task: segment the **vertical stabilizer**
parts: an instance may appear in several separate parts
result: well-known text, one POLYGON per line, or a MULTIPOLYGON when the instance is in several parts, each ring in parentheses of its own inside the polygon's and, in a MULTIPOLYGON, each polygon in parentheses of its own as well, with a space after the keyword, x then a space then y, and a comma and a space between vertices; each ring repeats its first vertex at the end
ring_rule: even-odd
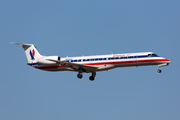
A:
POLYGON ((33 44, 25 44, 13 43, 11 44, 16 44, 24 48, 25 52, 28 62, 29 63, 34 63, 38 61, 36 60, 40 58, 43 56, 39 54, 39 53, 33 44))

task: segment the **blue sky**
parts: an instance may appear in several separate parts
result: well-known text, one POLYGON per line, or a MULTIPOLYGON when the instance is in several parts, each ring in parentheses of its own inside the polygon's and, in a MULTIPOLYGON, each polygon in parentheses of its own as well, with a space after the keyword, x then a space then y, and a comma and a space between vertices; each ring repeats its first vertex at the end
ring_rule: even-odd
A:
POLYGON ((136 1, 130 0, 125 1, 113 0, 93 0, 89 1, 79 0, 74 1, 58 0, 49 1, 45 0, 28 1, 20 0, 17 1, 9 0, 10 1, 0 0, 0 52, 1 56, 0 103, 0 119, 5 120, 37 120, 41 119, 46 120, 57 120, 61 119, 66 120, 97 120, 101 119, 106 120, 113 119, 117 120, 121 119, 128 120, 180 120, 180 86, 179 64, 180 40, 180 15, 180 6, 179 8, 180 1, 176 0, 153 0, 149 1, 137 0, 136 1), (98 72, 95 81, 89 81, 90 74, 85 73, 83 78, 80 81, 76 76, 77 72, 47 72, 32 68, 26 65, 27 61, 23 49, 19 46, 8 44, 11 42, 34 44, 42 55, 57 55, 62 57, 71 56, 92 55, 125 53, 138 52, 146 52, 151 51, 172 61, 170 65, 162 68, 162 74, 157 73, 158 66, 123 68, 114 69, 107 72, 98 72))

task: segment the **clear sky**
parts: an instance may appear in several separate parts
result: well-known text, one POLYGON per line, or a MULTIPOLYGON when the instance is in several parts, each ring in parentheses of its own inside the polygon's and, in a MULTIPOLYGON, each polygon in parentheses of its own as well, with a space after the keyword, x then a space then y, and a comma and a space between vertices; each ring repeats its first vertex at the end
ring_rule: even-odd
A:
POLYGON ((180 120, 180 72, 179 68, 180 36, 180 0, 151 0, 147 1, 141 0, 128 0, 124 1, 116 0, 91 0, 87 1, 83 0, 25 0, 0 0, 0 53, 1 57, 0 82, 0 120, 95 120, 180 120), (138 52, 146 52, 150 51, 168 59, 172 62, 168 67, 162 67, 162 74, 157 73, 158 66, 119 68, 103 72, 98 72, 95 81, 89 81, 90 74, 84 73, 84 76, 80 81, 77 77, 77 72, 48 72, 35 69, 26 65, 27 61, 24 51, 20 46, 9 44, 11 42, 34 44, 42 55, 57 55, 62 57, 71 56, 92 55, 125 53, 138 52))

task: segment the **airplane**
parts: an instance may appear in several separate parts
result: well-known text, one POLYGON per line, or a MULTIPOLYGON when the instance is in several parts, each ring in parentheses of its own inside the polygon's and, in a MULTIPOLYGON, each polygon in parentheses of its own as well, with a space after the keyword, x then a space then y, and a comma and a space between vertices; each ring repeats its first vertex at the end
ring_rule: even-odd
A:
POLYGON ((120 67, 132 67, 156 65, 158 65, 159 69, 158 68, 158 73, 162 73, 160 68, 164 66, 168 66, 171 61, 165 58, 159 56, 152 52, 131 53, 119 54, 100 55, 90 56, 70 57, 66 57, 62 58, 58 56, 44 56, 39 53, 36 48, 33 44, 26 44, 12 43, 20 46, 24 48, 26 56, 28 61, 27 65, 29 65, 33 67, 41 70, 50 71, 73 71, 78 72, 77 77, 81 79, 83 77, 83 73, 92 73, 92 74, 89 78, 89 80, 94 81, 96 74, 96 72, 103 71, 108 71, 115 68, 120 67))

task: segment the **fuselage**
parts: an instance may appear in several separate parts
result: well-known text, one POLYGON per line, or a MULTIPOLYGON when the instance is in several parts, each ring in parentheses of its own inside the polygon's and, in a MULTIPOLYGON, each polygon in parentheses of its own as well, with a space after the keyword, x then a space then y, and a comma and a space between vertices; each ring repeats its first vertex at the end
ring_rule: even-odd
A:
POLYGON ((161 73, 161 67, 169 65, 170 61, 168 59, 161 57, 157 55, 152 52, 131 53, 119 54, 100 55, 92 56, 68 57, 62 58, 59 56, 44 56, 39 53, 36 48, 33 44, 28 44, 12 43, 20 46, 24 49, 28 62, 27 64, 33 67, 41 70, 50 71, 73 71, 78 72, 77 77, 81 79, 84 76, 82 75, 85 71, 85 73, 92 73, 92 74, 89 78, 92 82, 95 78, 96 74, 96 72, 100 71, 104 71, 119 67, 126 67, 141 66, 158 65, 159 69, 158 68, 158 73, 161 73))
MULTIPOLYGON (((94 71, 96 72, 99 71, 104 71, 112 69, 118 67, 125 67, 142 66, 157 65, 161 67, 161 66, 165 66, 169 64, 170 62, 168 59, 158 56, 152 52, 143 52, 139 53, 135 53, 117 54, 103 55, 89 56, 71 57, 69 57, 61 58, 61 61, 68 63, 73 63, 91 66, 99 68, 98 69, 94 71)), ((37 63, 31 63, 33 64, 28 64, 38 69, 44 70, 47 71, 79 71, 71 68, 71 67, 60 65, 54 64, 56 65, 45 65, 37 63)), ((85 72, 89 73, 90 72, 95 72, 90 69, 89 71, 88 68, 85 72)))

